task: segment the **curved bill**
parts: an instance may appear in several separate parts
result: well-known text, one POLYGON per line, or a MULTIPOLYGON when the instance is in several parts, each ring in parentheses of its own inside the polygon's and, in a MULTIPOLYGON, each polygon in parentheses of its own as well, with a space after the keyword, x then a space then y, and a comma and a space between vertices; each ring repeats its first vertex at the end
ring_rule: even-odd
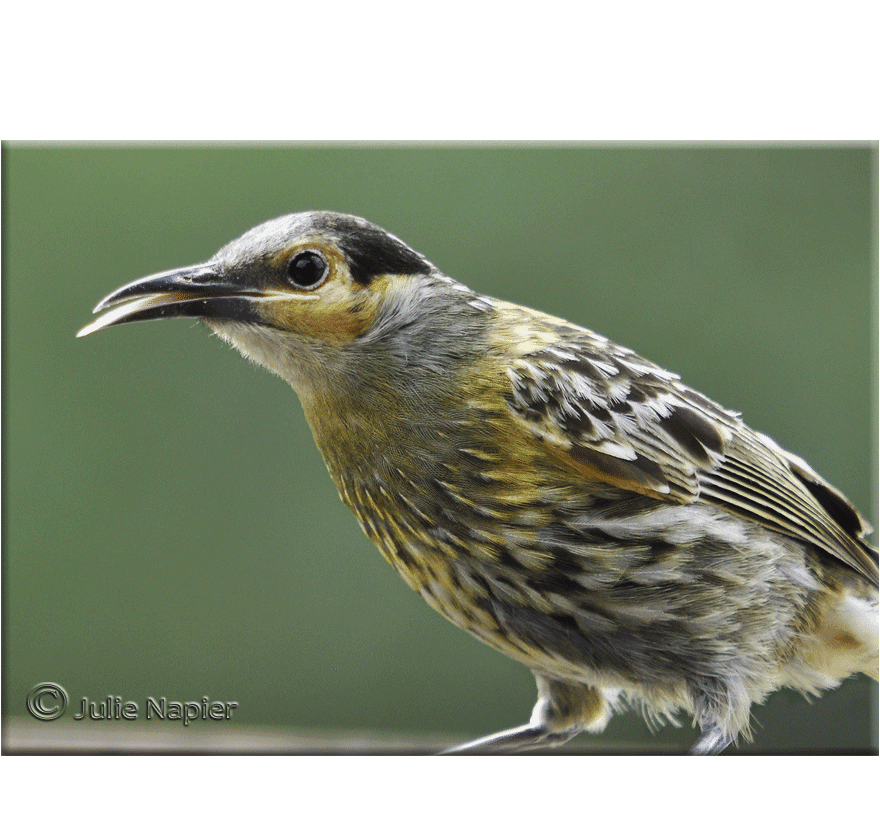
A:
POLYGON ((77 337, 85 336, 101 329, 123 323, 178 317, 216 317, 255 322, 260 320, 255 308, 257 302, 281 297, 270 292, 260 291, 232 281, 225 277, 211 264, 201 264, 152 275, 127 284, 105 297, 95 308, 93 312, 107 311, 77 332, 77 337))

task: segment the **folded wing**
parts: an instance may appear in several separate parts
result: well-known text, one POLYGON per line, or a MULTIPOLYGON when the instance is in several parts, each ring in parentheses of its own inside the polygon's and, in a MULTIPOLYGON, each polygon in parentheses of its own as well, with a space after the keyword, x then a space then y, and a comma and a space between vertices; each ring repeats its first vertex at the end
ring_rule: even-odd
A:
POLYGON ((677 376, 594 334, 575 328, 556 329, 558 341, 521 355, 508 366, 509 391, 506 402, 515 420, 550 452, 589 478, 653 497, 683 503, 704 501, 816 546, 850 566, 872 582, 878 583, 877 552, 861 539, 870 528, 848 500, 795 455, 787 453, 767 437, 744 426, 738 414, 726 410, 682 384, 677 376))

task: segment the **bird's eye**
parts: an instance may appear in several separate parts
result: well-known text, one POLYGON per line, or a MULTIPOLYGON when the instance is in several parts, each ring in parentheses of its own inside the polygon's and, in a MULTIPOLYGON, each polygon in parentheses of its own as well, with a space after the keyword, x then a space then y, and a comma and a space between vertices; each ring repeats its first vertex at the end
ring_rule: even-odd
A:
POLYGON ((329 270, 328 264, 324 257, 313 251, 306 251, 296 255, 288 264, 288 277, 293 285, 302 289, 314 289, 324 281, 329 270))

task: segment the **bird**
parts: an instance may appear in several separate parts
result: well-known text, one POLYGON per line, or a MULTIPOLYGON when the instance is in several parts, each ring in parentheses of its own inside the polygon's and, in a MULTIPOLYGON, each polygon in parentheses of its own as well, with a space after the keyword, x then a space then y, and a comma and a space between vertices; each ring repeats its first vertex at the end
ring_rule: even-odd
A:
POLYGON ((443 272, 402 240, 363 218, 324 210, 288 214, 255 226, 202 263, 138 279, 112 292, 95 307, 98 317, 77 336, 124 323, 182 317, 199 319, 225 342, 292 385, 337 490, 371 541, 410 587, 450 622, 533 671, 538 698, 528 723, 452 747, 447 752, 506 753, 560 745, 581 732, 600 733, 617 711, 636 710, 655 728, 688 714, 701 733, 691 752, 712 755, 751 737, 751 709, 783 686, 813 697, 859 672, 878 680, 878 552, 863 539, 872 529, 848 499, 799 458, 681 381, 679 376, 577 324, 476 292, 443 272))

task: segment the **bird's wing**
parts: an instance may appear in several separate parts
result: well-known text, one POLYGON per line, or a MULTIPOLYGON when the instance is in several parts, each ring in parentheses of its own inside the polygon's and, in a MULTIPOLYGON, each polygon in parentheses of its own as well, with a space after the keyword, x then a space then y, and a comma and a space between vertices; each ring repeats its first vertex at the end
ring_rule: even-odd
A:
POLYGON ((586 477, 656 498, 685 503, 699 499, 783 533, 818 546, 877 584, 876 552, 860 539, 870 528, 847 499, 798 458, 782 450, 772 440, 745 427, 738 414, 726 410, 682 384, 677 376, 586 330, 569 328, 569 334, 520 355, 509 363, 507 405, 516 421, 553 453, 586 477))

